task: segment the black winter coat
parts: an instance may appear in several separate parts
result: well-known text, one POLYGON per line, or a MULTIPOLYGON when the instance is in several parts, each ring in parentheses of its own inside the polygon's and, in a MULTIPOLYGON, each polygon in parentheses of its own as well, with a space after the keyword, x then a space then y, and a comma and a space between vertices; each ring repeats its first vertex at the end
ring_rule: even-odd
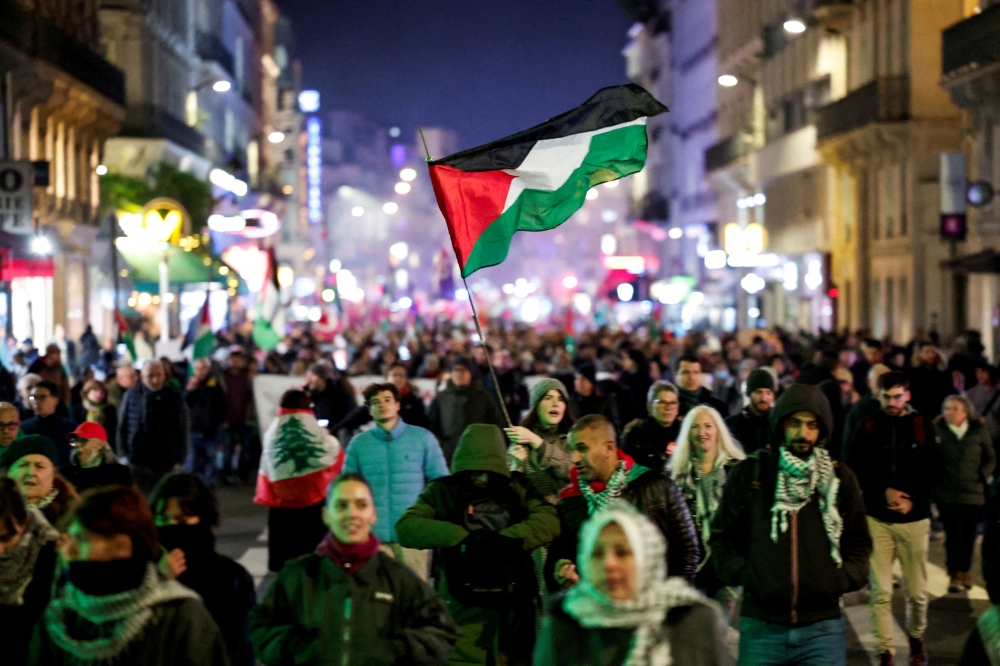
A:
POLYGON ((174 466, 185 462, 189 446, 190 418, 187 406, 180 392, 168 386, 155 393, 140 382, 124 394, 120 408, 118 428, 118 455, 128 458, 128 462, 135 467, 158 473, 170 471, 174 466))
POLYGON ((338 380, 328 379, 324 390, 309 392, 313 405, 316 418, 320 421, 324 420, 328 421, 326 427, 331 434, 337 435, 334 426, 347 416, 357 405, 357 401, 353 391, 349 384, 345 386, 345 382, 338 380))
POLYGON ((733 436, 741 445, 745 453, 749 454, 761 449, 769 448, 771 441, 771 430, 768 415, 759 416, 754 413, 751 407, 747 406, 740 412, 725 419, 725 424, 733 436))
POLYGON ((251 666, 254 662, 248 631, 248 615, 256 602, 256 593, 253 579, 244 567, 231 559, 215 552, 209 552, 202 556, 187 553, 188 569, 178 577, 178 581, 198 593, 221 631, 231 666, 251 666))
POLYGON ((38 554, 30 583, 23 595, 23 604, 17 606, 0 604, 0 624, 4 637, 3 656, 1 662, 13 664, 28 664, 28 651, 33 629, 37 621, 42 615, 51 597, 51 591, 57 558, 56 543, 53 541, 43 546, 38 554))
MULTIPOLYGON (((146 666, 229 666, 224 642, 217 626, 201 601, 194 599, 180 599, 159 604, 154 607, 153 616, 141 634, 130 643, 118 656, 115 663, 146 666)), ((94 663, 80 659, 60 649, 50 636, 44 622, 39 622, 35 626, 30 652, 30 665, 35 666, 82 666, 94 663)))
POLYGON ((724 402, 713 396, 711 391, 704 387, 700 387, 697 392, 690 392, 683 389, 679 389, 678 397, 680 401, 680 407, 679 418, 682 418, 697 405, 707 405, 717 410, 723 418, 727 417, 729 412, 728 407, 724 402))
POLYGON ((988 594, 991 601, 995 604, 1000 604, 1000 478, 996 478, 989 489, 986 505, 983 539, 981 547, 982 571, 988 594))
MULTIPOLYGON (((536 645, 533 662, 537 666, 623 666, 629 653, 635 630, 628 628, 585 628, 563 610, 564 593, 553 596, 543 622, 540 637, 536 645)), ((668 612, 663 627, 668 640, 673 664, 688 666, 720 666, 732 664, 733 660, 726 647, 725 631, 717 611, 707 602, 699 605, 675 607, 668 612)))
POLYGON ((457 640, 458 633, 443 601, 405 565, 377 552, 350 577, 330 558, 314 554, 306 555, 288 562, 262 602, 250 614, 250 634, 258 659, 268 666, 305 664, 338 666, 343 663, 376 666, 403 664, 410 666, 443 664, 457 640))
POLYGON ((909 379, 911 396, 910 405, 928 419, 932 419, 941 413, 944 399, 950 395, 957 393, 954 387, 950 373, 935 367, 919 366, 921 367, 910 368, 906 373, 909 379))
POLYGON ((855 475, 846 465, 838 464, 835 469, 840 480, 837 508, 843 520, 843 530, 840 541, 841 567, 833 560, 818 501, 815 496, 796 514, 789 515, 789 530, 779 534, 777 543, 770 538, 773 505, 778 472, 778 457, 767 450, 760 450, 736 465, 727 479, 722 502, 713 520, 710 546, 717 575, 724 584, 744 587, 741 615, 777 624, 804 625, 841 617, 840 599, 843 594, 860 589, 868 582, 869 558, 872 549, 861 492, 855 475))
POLYGON ((937 478, 933 494, 936 501, 943 503, 981 506, 985 504, 986 479, 992 476, 997 462, 991 435, 984 421, 974 417, 967 417, 968 430, 960 441, 950 429, 942 415, 934 419, 936 460, 934 467, 937 478))
POLYGON ((190 429, 207 437, 215 437, 224 422, 228 409, 226 395, 218 378, 213 375, 208 375, 195 389, 186 389, 183 394, 190 414, 190 429))
POLYGON ((73 485, 77 492, 81 493, 88 489, 110 485, 122 485, 131 486, 133 482, 130 469, 125 465, 119 463, 102 461, 97 467, 84 468, 75 462, 59 470, 60 474, 73 485))
POLYGON ((935 439, 936 435, 930 421, 919 413, 913 411, 898 417, 891 417, 880 411, 861 422, 844 453, 844 460, 857 475, 863 493, 868 515, 886 523, 910 523, 930 517, 930 496, 936 462, 935 439), (906 515, 888 508, 885 493, 889 487, 908 493, 914 507, 906 515))
POLYGON ((479 382, 474 380, 470 386, 458 387, 449 381, 447 388, 436 396, 430 406, 428 417, 430 424, 430 429, 437 437, 450 469, 452 456, 459 439, 467 426, 474 423, 495 425, 501 428, 506 427, 497 399, 483 388, 479 382))
POLYGON ((663 427, 650 415, 634 426, 623 436, 621 449, 639 464, 650 469, 663 470, 671 457, 679 434, 682 419, 678 416, 669 427, 663 427))
MULTIPOLYGON (((628 483, 620 498, 636 507, 659 528, 666 541, 667 575, 682 576, 693 584, 697 570, 702 558, 702 552, 696 526, 681 490, 664 471, 647 470, 628 483)), ((550 546, 544 572, 547 586, 553 592, 562 589, 554 577, 554 564, 562 558, 576 563, 581 525, 589 518, 587 500, 579 493, 560 500, 557 506, 560 522, 560 533, 550 546)))

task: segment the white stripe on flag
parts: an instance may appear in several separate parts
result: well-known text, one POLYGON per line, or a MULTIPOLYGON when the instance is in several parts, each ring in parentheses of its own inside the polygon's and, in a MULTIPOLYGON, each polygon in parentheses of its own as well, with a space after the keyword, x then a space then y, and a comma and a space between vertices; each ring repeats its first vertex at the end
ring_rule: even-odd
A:
POLYGON ((510 185, 503 211, 509 209, 525 189, 554 191, 564 184, 573 172, 581 166, 590 148, 591 137, 635 125, 645 125, 647 119, 643 117, 629 122, 559 138, 540 140, 532 148, 520 166, 515 169, 503 170, 515 178, 510 185))

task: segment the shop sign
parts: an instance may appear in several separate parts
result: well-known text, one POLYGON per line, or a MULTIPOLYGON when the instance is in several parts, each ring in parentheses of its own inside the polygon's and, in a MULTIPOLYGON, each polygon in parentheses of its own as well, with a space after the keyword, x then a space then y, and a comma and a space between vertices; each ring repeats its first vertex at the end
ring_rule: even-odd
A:
POLYGON ((0 162, 0 230, 13 234, 30 234, 32 230, 32 210, 31 183, 32 165, 29 160, 11 162, 0 162))

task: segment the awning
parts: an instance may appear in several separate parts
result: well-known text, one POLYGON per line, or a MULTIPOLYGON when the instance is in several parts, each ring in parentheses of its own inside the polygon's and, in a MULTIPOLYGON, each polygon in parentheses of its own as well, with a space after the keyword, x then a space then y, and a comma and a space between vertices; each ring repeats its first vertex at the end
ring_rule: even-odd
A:
POLYGON ((54 264, 51 255, 43 257, 32 253, 29 245, 36 236, 32 235, 11 234, 0 230, 0 281, 8 281, 16 278, 35 277, 54 277, 54 264))
POLYGON ((1000 253, 992 249, 988 249, 980 252, 949 260, 945 260, 941 262, 941 267, 951 269, 961 273, 993 273, 1000 274, 1000 253))
MULTIPOLYGON (((169 281, 172 286, 178 286, 189 283, 225 282, 228 277, 219 274, 217 260, 206 265, 201 256, 178 247, 169 247, 167 262, 169 281)), ((150 250, 149 244, 141 241, 137 242, 129 238, 118 238, 117 248, 129 265, 129 277, 137 289, 143 290, 144 286, 159 285, 159 272, 160 252, 155 249, 150 250)))

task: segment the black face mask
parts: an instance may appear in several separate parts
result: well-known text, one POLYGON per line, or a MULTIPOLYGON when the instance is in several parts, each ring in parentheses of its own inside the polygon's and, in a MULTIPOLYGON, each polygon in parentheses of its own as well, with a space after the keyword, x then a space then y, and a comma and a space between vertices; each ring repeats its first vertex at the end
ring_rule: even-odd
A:
POLYGON ((93 596, 105 596, 136 589, 142 582, 145 576, 149 559, 145 557, 134 557, 105 561, 73 561, 69 563, 69 579, 74 586, 86 594, 93 596))
POLYGON ((200 556, 214 551, 215 538, 210 526, 202 523, 192 525, 181 524, 158 526, 158 533, 161 544, 168 552, 179 548, 184 552, 187 560, 196 559, 200 556))

